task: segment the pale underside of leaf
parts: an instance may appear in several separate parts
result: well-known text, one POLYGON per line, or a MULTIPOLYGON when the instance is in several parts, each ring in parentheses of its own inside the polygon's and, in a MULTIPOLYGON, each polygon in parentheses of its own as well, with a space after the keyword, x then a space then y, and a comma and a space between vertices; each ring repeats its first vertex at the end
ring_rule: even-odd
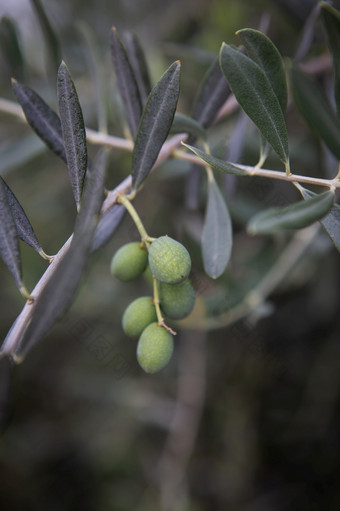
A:
POLYGON ((205 271, 210 277, 215 279, 222 275, 226 268, 230 258, 232 247, 232 226, 228 209, 220 191, 215 181, 209 179, 208 184, 208 198, 207 207, 201 241, 204 266, 205 271))

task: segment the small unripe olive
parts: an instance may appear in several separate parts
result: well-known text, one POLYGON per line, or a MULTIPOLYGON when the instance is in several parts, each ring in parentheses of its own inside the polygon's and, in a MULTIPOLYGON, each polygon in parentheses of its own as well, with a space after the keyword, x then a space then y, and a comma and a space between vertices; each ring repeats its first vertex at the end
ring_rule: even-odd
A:
POLYGON ((152 274, 161 282, 172 284, 178 283, 184 280, 189 274, 191 267, 191 261, 190 256, 186 248, 180 243, 168 236, 162 236, 151 243, 149 251, 149 263, 152 274))
POLYGON ((170 361, 174 349, 173 336, 163 327, 155 322, 148 325, 141 335, 138 342, 137 349, 137 359, 140 365, 144 370, 146 372, 150 374, 157 372, 164 368, 170 361))
POLYGON ((122 317, 122 326, 124 331, 128 336, 133 337, 139 337, 143 331, 150 323, 154 322, 157 318, 155 306, 154 306, 152 297, 144 296, 133 300, 126 309, 122 317))
POLYGON ((160 303, 163 311, 170 319, 181 319, 189 315, 194 306, 195 300, 195 291, 190 281, 188 279, 178 284, 170 284, 160 283, 160 303))
POLYGON ((136 279, 143 273, 147 266, 148 260, 148 256, 147 251, 144 245, 138 242, 131 242, 121 247, 114 255, 111 262, 111 273, 121 281, 130 281, 136 279))

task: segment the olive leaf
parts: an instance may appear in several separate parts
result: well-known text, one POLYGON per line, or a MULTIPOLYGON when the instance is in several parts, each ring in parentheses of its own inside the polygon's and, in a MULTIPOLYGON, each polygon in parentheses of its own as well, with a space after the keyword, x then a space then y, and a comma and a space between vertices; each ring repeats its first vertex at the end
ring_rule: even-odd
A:
POLYGON ((287 87, 285 70, 282 58, 278 50, 269 37, 258 30, 248 28, 237 31, 236 33, 240 38, 250 58, 256 62, 263 70, 271 85, 274 92, 277 97, 283 113, 285 112, 287 101, 287 87))
POLYGON ((5 16, 3 16, 0 21, 0 44, 1 50, 5 57, 8 63, 8 65, 11 71, 11 76, 15 76, 20 79, 24 79, 26 72, 26 67, 21 48, 17 26, 13 20, 5 16))
POLYGON ((17 232, 19 238, 30 246, 40 254, 44 257, 44 253, 35 234, 32 226, 26 215, 26 214, 18 200, 15 195, 11 189, 4 180, 0 177, 1 182, 6 194, 8 204, 12 214, 17 232))
POLYGON ((320 88, 310 76, 294 65, 291 70, 291 81, 293 94, 295 103, 300 112, 307 122, 313 131, 319 135, 327 146, 338 159, 340 159, 340 121, 332 109, 328 101, 322 92, 320 88))
POLYGON ((87 165, 87 156, 86 133, 83 116, 75 86, 66 65, 63 61, 59 68, 57 86, 59 110, 67 161, 68 170, 72 188, 77 207, 79 206, 87 165))
POLYGON ((149 172, 156 161, 161 148, 170 130, 175 113, 176 108, 179 95, 180 71, 180 62, 176 60, 167 70, 160 79, 152 90, 145 105, 136 137, 132 160, 132 189, 136 190, 146 178, 149 172))
POLYGON ((51 69, 54 75, 57 73, 58 68, 61 61, 61 49, 59 41, 57 36, 50 22, 42 4, 41 0, 31 0, 36 12, 38 20, 45 37, 46 45, 48 50, 49 56, 48 62, 51 63, 51 69))
POLYGON ((111 208, 106 211, 99 221, 95 231, 91 249, 91 251, 95 251, 107 243, 111 238, 121 222, 123 218, 126 211, 125 207, 120 204, 114 204, 111 208))
POLYGON ((303 228, 324 217, 329 212, 333 205, 334 199, 334 191, 327 191, 313 197, 304 201, 300 201, 286 207, 270 208, 259 213, 252 217, 247 226, 247 231, 251 234, 265 234, 274 233, 279 230, 284 229, 298 229, 303 228))
POLYGON ((144 105, 151 90, 151 81, 147 64, 144 52, 136 35, 129 31, 123 32, 123 37, 125 48, 127 52, 130 63, 134 72, 135 77, 138 87, 142 104, 144 105))
MULTIPOLYGON (((333 204, 329 212, 326 216, 319 220, 322 226, 329 236, 338 251, 340 251, 340 204, 333 204)), ((317 195, 313 192, 301 186, 300 190, 302 195, 306 200, 317 195)))
POLYGON ((218 58, 216 58, 205 75, 194 102, 192 114, 192 118, 198 121, 203 128, 209 128, 215 119, 218 112, 230 95, 230 90, 220 67, 218 58))
POLYGON ((333 57, 334 79, 334 93, 337 109, 338 116, 340 116, 340 12, 332 7, 331 5, 325 2, 321 2, 321 15, 327 34, 329 46, 333 57))
POLYGON ((232 247, 232 226, 229 212, 224 199, 211 173, 208 180, 208 198, 204 224, 203 229, 201 243, 204 267, 205 271, 210 277, 215 279, 222 275, 227 266, 231 255, 232 247))
POLYGON ((289 161, 288 139, 286 126, 283 113, 279 102, 265 73, 262 68, 251 59, 239 51, 223 42, 220 52, 220 62, 221 68, 229 83, 231 89, 240 105, 255 124, 286 166, 289 161))
POLYGON ((211 166, 216 169, 229 174, 239 175, 241 176, 248 175, 247 171, 236 165, 231 163, 215 157, 207 153, 196 147, 191 146, 183 142, 182 144, 204 161, 211 166))
POLYGON ((23 357, 43 338, 58 319, 66 312, 74 297, 87 263, 102 201, 106 162, 106 149, 100 152, 95 161, 91 172, 87 174, 80 210, 77 217, 72 241, 68 250, 50 278, 40 295, 36 300, 33 317, 17 349, 16 354, 23 357))
POLYGON ((174 117, 172 125, 169 133, 175 134, 182 133, 187 133, 193 135, 195 138, 199 138, 205 141, 207 137, 205 131, 197 121, 190 117, 184 114, 180 113, 176 113, 174 117))
POLYGON ((12 274, 19 289, 22 290, 24 287, 22 279, 22 272, 20 252, 17 230, 11 209, 8 200, 4 181, 0 178, 0 254, 4 262, 12 274))
POLYGON ((142 103, 136 77, 128 56, 126 49, 123 44, 115 27, 113 27, 111 31, 110 43, 112 59, 117 81, 119 91, 126 116, 126 118, 132 137, 135 138, 142 113, 142 103))
POLYGON ((61 123, 59 117, 35 91, 28 87, 13 79, 12 82, 12 87, 17 99, 23 110, 28 123, 40 138, 47 146, 50 149, 66 163, 67 163, 65 148, 62 133, 61 123))

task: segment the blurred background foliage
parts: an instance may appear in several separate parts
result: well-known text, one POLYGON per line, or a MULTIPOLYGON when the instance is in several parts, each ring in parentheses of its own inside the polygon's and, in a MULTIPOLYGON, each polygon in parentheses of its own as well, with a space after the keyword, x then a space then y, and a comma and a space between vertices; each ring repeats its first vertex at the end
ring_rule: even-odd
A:
MULTIPOLYGON (((334 510, 340 509, 339 470, 339 393, 340 385, 339 255, 322 231, 260 312, 224 328, 208 331, 181 328, 176 340, 176 355, 167 369, 151 378, 140 371, 135 358, 135 343, 124 337, 120 323, 122 312, 133 298, 150 292, 146 279, 126 286, 108 276, 112 253, 125 242, 137 239, 137 231, 127 217, 110 243, 93 257, 75 302, 65 317, 13 373, 8 394, 3 379, 0 451, 0 506, 3 511, 45 509, 50 511, 103 510, 229 510, 233 511, 334 510)), ((89 27, 97 44, 111 134, 123 135, 122 118, 109 52, 110 26, 135 31, 143 45, 154 82, 174 59, 182 60, 182 87, 179 110, 189 114, 198 85, 223 40, 233 44, 237 28, 268 26, 267 32, 284 56, 292 57, 298 48, 304 24, 316 1, 258 0, 241 2, 236 0, 124 0, 112 2, 105 0, 45 0, 43 5, 61 44, 61 52, 75 80, 87 126, 97 130, 94 94, 89 64, 89 50, 79 28, 81 23, 89 27)), ((239 179, 237 193, 233 194, 234 181, 225 182, 235 225, 235 245, 230 269, 213 285, 203 274, 197 238, 203 224, 204 200, 194 209, 185 207, 187 163, 168 162, 152 177, 134 203, 152 236, 167 233, 187 243, 194 261, 194 280, 198 296, 197 319, 204 314, 202 297, 206 298, 210 314, 217 315, 234 303, 259 280, 287 246, 288 238, 247 237, 243 226, 250 212, 266 205, 284 203, 297 197, 287 185, 254 178, 239 179)), ((0 113, 0 171, 22 203, 46 253, 55 253, 74 229, 75 209, 66 171, 56 157, 47 151, 27 126, 7 114, 0 113)), ((0 50, 0 96, 14 101, 9 79, 15 74, 56 107, 55 69, 32 3, 27 0, 0 0, 0 15, 10 17, 18 26, 24 57, 24 66, 13 70, 5 43, 0 50)), ((312 175, 333 175, 336 166, 292 107, 287 114, 293 169, 312 175)), ((3 339, 24 303, 3 263, 0 267, 1 335, 3 339)), ((37 254, 21 244, 24 275, 29 290, 47 267, 37 254)), ((107 185, 113 187, 129 173, 130 155, 115 149, 112 153, 107 185)), ((212 130, 211 140, 217 151, 230 142, 237 120, 237 112, 212 130)), ((242 163, 256 163, 258 140, 250 127, 245 136, 242 163)), ((318 22, 307 60, 326 54, 324 35, 318 22)), ((331 77, 327 65, 317 77, 327 86, 331 77)), ((90 157, 98 150, 90 145, 90 157)), ((269 159, 269 168, 279 164, 269 159)), ((3 366, 2 375, 11 369, 3 366)))

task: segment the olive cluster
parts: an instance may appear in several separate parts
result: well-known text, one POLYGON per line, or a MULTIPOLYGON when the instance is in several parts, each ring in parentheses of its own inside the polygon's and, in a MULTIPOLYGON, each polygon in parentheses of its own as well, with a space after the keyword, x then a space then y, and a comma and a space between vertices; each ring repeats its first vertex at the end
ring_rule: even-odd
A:
POLYGON ((191 261, 189 253, 183 245, 168 236, 163 236, 146 243, 132 242, 121 247, 112 258, 111 265, 111 273, 120 280, 126 282, 134 280, 145 272, 149 266, 154 280, 154 296, 143 296, 136 299, 126 308, 122 318, 122 326, 125 333, 132 338, 139 338, 137 346, 137 359, 141 367, 148 373, 154 373, 165 367, 171 358, 174 347, 171 329, 166 326, 163 315, 172 320, 182 319, 190 313, 193 308, 195 300, 194 288, 188 278, 191 268, 191 261))

